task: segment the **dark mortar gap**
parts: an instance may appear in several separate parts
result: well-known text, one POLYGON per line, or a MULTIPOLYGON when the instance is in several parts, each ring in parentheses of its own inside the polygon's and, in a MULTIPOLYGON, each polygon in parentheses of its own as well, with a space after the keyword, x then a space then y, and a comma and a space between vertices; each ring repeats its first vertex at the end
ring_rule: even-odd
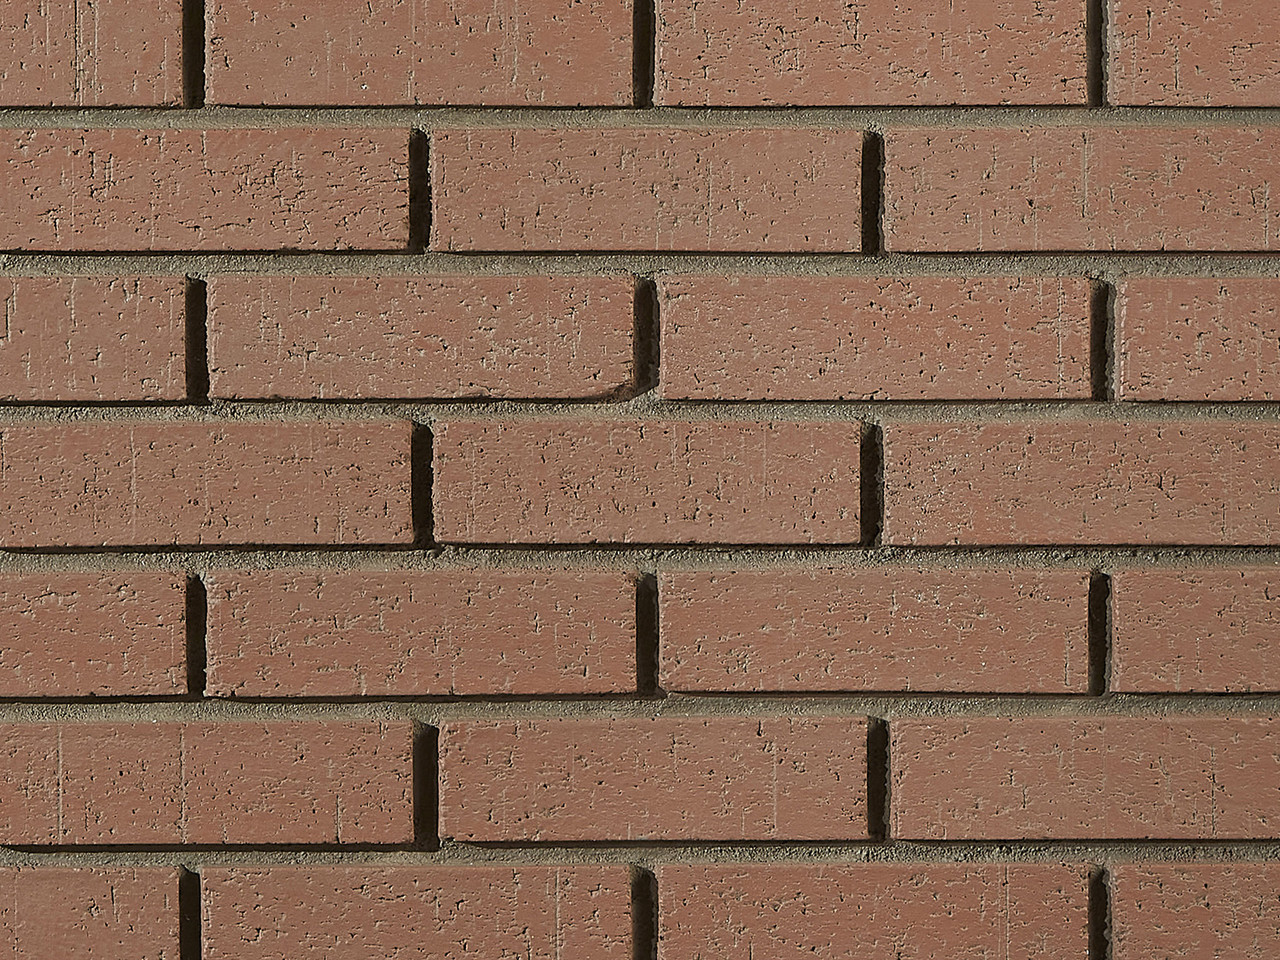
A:
POLYGON ((1090 871, 1088 893, 1088 960, 1109 960, 1111 953, 1111 902, 1108 871, 1103 867, 1097 867, 1090 871))
POLYGON ((862 252, 865 256, 883 253, 882 217, 884 160, 885 151, 884 138, 876 132, 867 132, 864 136, 861 165, 862 213, 862 252))
POLYGON ((877 424, 867 424, 864 428, 860 445, 860 506, 861 546, 869 548, 878 546, 883 527, 884 493, 883 452, 883 429, 877 424))
POLYGON ((657 577, 653 574, 644 574, 638 579, 636 587, 636 647, 637 691, 640 696, 652 697, 664 695, 659 682, 659 598, 657 577))
POLYGON ((208 307, 207 284, 203 279, 187 277, 185 283, 184 309, 185 319, 185 383, 187 403, 208 404, 210 395, 210 374, 208 352, 208 307))
POLYGON ((410 463, 410 486, 412 525, 414 533, 414 547, 420 549, 429 548, 433 543, 432 485, 433 481, 433 438, 429 428, 422 424, 414 424, 411 436, 410 463))
POLYGON ((889 729, 887 721, 879 718, 869 718, 867 732, 867 801, 868 835, 872 841, 883 841, 889 837, 889 778, 890 774, 889 729))
POLYGON ((204 107, 206 78, 205 47, 205 0, 182 0, 182 57, 183 107, 190 109, 204 107))
POLYGON ((657 882, 655 874, 646 868, 633 866, 631 874, 631 892, 633 960, 656 960, 658 936, 658 907, 657 882))
POLYGON ((633 380, 628 399, 656 390, 660 380, 660 313, 659 294, 656 282, 652 278, 638 277, 634 292, 633 346, 633 380))
POLYGON ((634 0, 633 17, 633 105, 639 108, 653 107, 656 69, 656 0, 634 0))
POLYGON ((1089 308, 1090 330, 1090 362, 1091 398, 1096 401, 1110 401, 1115 399, 1113 342, 1114 338, 1114 313, 1115 291, 1112 285, 1104 281, 1095 281, 1091 287, 1089 308))
POLYGON ((1108 574, 1095 570, 1090 573, 1088 592, 1087 632, 1088 636, 1088 693, 1092 696, 1101 696, 1108 693, 1112 626, 1111 603, 1112 589, 1111 578, 1108 574))
POLYGON ((201 578, 193 575, 188 577, 186 582, 185 607, 186 682, 188 696, 204 697, 206 692, 207 672, 207 590, 201 578))
POLYGON ((184 868, 179 870, 178 889, 179 950, 180 960, 201 960, 202 947, 201 938, 201 879, 199 873, 184 868))
POLYGON ((414 847, 419 850, 435 851, 440 848, 439 829, 439 770, 438 757, 439 731, 435 727, 415 724, 413 739, 412 759, 414 847))
POLYGON ((1105 40, 1106 0, 1086 0, 1086 104, 1090 107, 1101 107, 1106 105, 1106 47, 1105 40))
POLYGON ((411 132, 408 147, 408 253, 418 254, 426 252, 429 240, 431 213, 431 196, 429 162, 429 139, 424 131, 415 129, 411 132))

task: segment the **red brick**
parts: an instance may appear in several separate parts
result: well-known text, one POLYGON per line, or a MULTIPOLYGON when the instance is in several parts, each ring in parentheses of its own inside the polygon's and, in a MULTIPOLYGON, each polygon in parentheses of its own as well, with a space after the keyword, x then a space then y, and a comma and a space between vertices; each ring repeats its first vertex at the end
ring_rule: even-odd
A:
POLYGON ((1272 401, 1280 399, 1280 283, 1274 279, 1230 278, 1133 278, 1119 286, 1116 316, 1118 398, 1130 400, 1167 400, 1272 401))
POLYGON ((1121 105, 1213 106, 1280 106, 1280 11, 1272 4, 1233 4, 1200 0, 1169 0, 1155 7, 1145 0, 1112 0, 1106 16, 1108 61, 1107 82, 1109 102, 1121 105))
POLYGON ((1275 249, 1280 243, 1280 206, 1268 203, 1273 183, 1280 193, 1280 137, 1274 129, 1251 127, 1168 128, 1087 128, 1051 127, 1028 129, 897 129, 886 135, 884 230, 886 248, 894 251, 1107 250, 1209 250, 1242 251, 1275 249))
POLYGON ((1238 863, 1224 864, 1223 863, 1123 864, 1111 868, 1111 954, 1115 960, 1145 960, 1156 957, 1180 957, 1213 960, 1272 957, 1280 953, 1280 867, 1273 863, 1238 863))
POLYGON ((0 301, 4 302, 0 323, 0 401, 118 401, 181 400, 186 396, 184 346, 184 281, 180 278, 72 278, 28 277, 0 279, 0 301))
POLYGON ((172 0, 6 0, 0 7, 0 106, 174 106, 181 103, 183 90, 182 59, 182 5, 172 0))
POLYGON ((434 533, 440 541, 496 543, 687 542, 761 543, 856 542, 860 538, 858 480, 860 424, 843 422, 771 422, 563 421, 452 422, 438 425, 434 436, 434 533))
POLYGON ((185 578, 171 573, 121 572, 117 573, 49 573, 1 576, 0 586, 0 697, 136 696, 185 694, 185 578))
POLYGON ((662 316, 662 394, 670 398, 741 400, 942 399, 1087 399, 1090 395, 1089 283, 1085 279, 995 278, 720 277, 709 276, 667 276, 660 280, 662 316))
POLYGON ((483 572, 219 571, 209 577, 208 693, 221 696, 489 695, 576 694, 635 692, 635 579, 624 573, 483 572))
POLYGON ((341 956, 430 957, 455 960, 465 957, 520 957, 529 960, 593 957, 627 960, 633 955, 629 868, 622 865, 449 867, 368 867, 301 866, 206 868, 202 870, 203 923, 202 947, 204 960, 289 960, 341 956))
POLYGON ((209 280, 209 341, 211 392, 221 398, 368 398, 405 397, 601 398, 631 384, 633 377, 634 282, 628 277, 493 277, 444 278, 222 277, 209 280))
POLYGON ((1117 692, 1247 692, 1280 691, 1280 631, 1275 612, 1280 593, 1280 569, 1137 570, 1116 572, 1112 577, 1112 645, 1109 686, 1117 692))
POLYGON ((470 841, 733 840, 864 840, 869 829, 865 796, 867 721, 860 718, 668 718, 629 720, 553 719, 446 723, 440 734, 440 836, 470 841))
POLYGON ((770 4, 709 4, 694 0, 661 0, 657 6, 657 103, 673 105, 771 105, 920 104, 1085 104, 1085 6, 1082 0, 998 0, 980 5, 942 6, 932 0, 905 0, 889 6, 866 0, 775 0, 770 4))
POLYGON ((840 252, 861 248, 860 177, 863 132, 819 129, 524 129, 477 128, 434 132, 430 150, 433 209, 431 249, 468 251, 509 250, 588 251, 594 250, 840 252))
POLYGON ((1138 423, 1101 421, 897 424, 885 427, 885 542, 893 544, 1272 544, 1280 540, 1280 430, 1274 424, 1205 420, 1138 423))
POLYGON ((660 578, 661 617, 660 686, 671 691, 825 691, 908 690, 916 691, 1085 693, 1088 687, 1087 574, 1082 572, 1001 571, 885 568, 876 569, 695 572, 665 573, 660 578))
POLYGON ((1042 718, 978 718, 910 719, 891 722, 892 836, 915 840, 1042 839, 1239 839, 1280 837, 1280 729, 1273 718, 1201 718, 1113 717, 1098 719, 1042 718))
POLYGON ((409 424, 400 423, 290 423, 107 422, 0 425, 0 483, 11 495, 0 503, 0 544, 10 547, 176 544, 409 542, 413 538, 409 497, 409 424))
POLYGON ((115 723, 6 725, 0 756, 0 842, 8 844, 402 843, 412 839, 411 732, 409 723, 196 723, 115 723))
POLYGON ((1000 958, 1085 957, 1088 946, 1087 892, 1084 871, 1065 866, 1026 864, 777 864, 659 866, 660 960, 765 956, 779 960, 900 960, 911 958, 980 957, 1000 958))
POLYGON ((626 0, 589 0, 570 4, 515 0, 452 0, 430 3, 419 0, 375 0, 354 4, 338 0, 269 0, 249 6, 236 0, 210 0, 207 17, 208 102, 231 104, 337 105, 395 104, 576 106, 580 105, 630 106, 632 102, 632 8, 626 0))
POLYGON ((0 224, 0 248, 63 251, 342 249, 399 249, 407 245, 407 130, 285 129, 269 130, 10 130, 0 140, 0 195, 6 196, 6 216, 0 224))
POLYGON ((0 868, 0 960, 43 960, 47 958, 91 958, 95 960, 179 960, 178 870, 172 867, 150 868, 95 867, 91 868, 41 867, 37 868, 0 868))

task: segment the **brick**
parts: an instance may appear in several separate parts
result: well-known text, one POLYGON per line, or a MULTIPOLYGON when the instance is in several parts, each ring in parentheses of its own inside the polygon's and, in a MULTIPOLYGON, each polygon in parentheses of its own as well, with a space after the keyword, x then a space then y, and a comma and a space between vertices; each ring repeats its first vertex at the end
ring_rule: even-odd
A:
POLYGON ((1144 0, 1113 0, 1106 16, 1108 61, 1107 82, 1109 102, 1120 105, 1215 106, 1280 106, 1280 13, 1271 5, 1208 3, 1203 0, 1169 0, 1156 8, 1144 0))
POLYGON ((593 694, 635 692, 637 679, 635 656, 636 585, 631 575, 620 573, 537 573, 488 570, 460 572, 248 571, 217 571, 209 577, 208 693, 220 696, 340 696, 593 694))
POLYGON ((184 281, 180 278, 76 278, 26 277, 0 279, 0 300, 4 305, 0 323, 0 400, 33 402, 176 401, 186 397, 184 345, 184 281))
POLYGON ((7 215, 0 224, 0 249, 67 251, 148 251, 308 249, 402 249, 408 244, 407 130, 288 129, 272 130, 10 130, 0 140, 0 194, 6 197, 7 215))
POLYGON ((171 0, 8 0, 0 5, 0 107, 57 106, 104 107, 117 106, 177 106, 182 102, 182 5, 171 0))
POLYGON ((1191 957, 1218 960, 1275 956, 1280 950, 1280 869, 1275 863, 1196 863, 1166 864, 1123 864, 1111 867, 1111 953, 1115 960, 1143 960, 1154 957, 1191 957))
POLYGON ((412 540, 409 476, 410 429, 408 423, 287 423, 109 422, 99 423, 8 424, 0 426, 0 485, 12 493, 0 505, 0 544, 7 547, 265 543, 406 543, 412 540))
POLYGON ((880 568, 839 570, 749 570, 664 573, 660 579, 661 619, 660 686, 669 691, 892 691, 1085 693, 1088 688, 1087 573, 1064 571, 1050 572, 880 568))
POLYGON ((783 960, 821 957, 825 960, 899 960, 905 958, 977 957, 1010 958, 1086 956, 1088 947, 1087 884, 1082 870, 1065 866, 1028 864, 774 864, 664 865, 658 868, 660 960, 708 960, 712 958, 766 956, 783 960))
POLYGON ((187 693, 185 655, 185 577, 171 573, 120 572, 116 573, 49 573, 0 576, 0 697, 145 696, 187 693))
POLYGON ((1110 717, 1102 719, 1038 718, 955 718, 895 721, 890 725, 892 836, 902 839, 930 840, 1029 839, 1224 839, 1273 838, 1280 834, 1280 739, 1275 719, 1202 716, 1192 718, 1110 717))
POLYGON ((177 868, 63 867, 0 868, 0 960, 41 960, 45 958, 74 957, 95 960, 180 960, 179 935, 178 872, 177 868))
POLYGON ((498 543, 687 542, 759 543, 854 542, 860 540, 858 471, 860 423, 613 421, 557 421, 517 422, 456 421, 437 425, 434 438, 433 527, 439 541, 498 543))
POLYGON ((1119 285, 1116 314, 1117 398, 1129 400, 1159 400, 1273 401, 1280 398, 1280 281, 1272 279, 1232 278, 1132 278, 1119 285))
POLYGON ((597 0, 568 4, 549 4, 532 0, 453 0, 431 3, 420 0, 374 0, 358 4, 304 0, 269 0, 249 6, 235 0, 210 0, 207 17, 208 102, 225 104, 348 105, 400 104, 550 106, 596 105, 629 107, 632 102, 632 9, 625 0, 597 0))
POLYGON ((704 3, 699 0, 659 0, 657 7, 657 103, 713 106, 891 104, 1084 104, 1086 88, 1085 8, 1081 0, 1004 0, 962 7, 944 7, 931 0, 907 0, 888 7, 868 0, 777 0, 769 5, 704 3))
POLYGON ((861 248, 861 131, 802 129, 524 129, 476 128, 433 132, 430 155, 433 213, 431 249, 446 251, 597 251, 601 250, 837 252, 861 248))
POLYGON ((629 720, 555 719, 447 723, 440 732, 440 834, 465 841, 801 840, 865 840, 868 830, 866 796, 866 720, 860 718, 668 718, 629 720))
POLYGON ((1085 399, 1090 397, 1089 283, 1085 279, 915 277, 902 279, 849 277, 734 277, 678 275, 660 279, 662 322, 662 394, 669 398, 738 400, 1085 399))
POLYGON ((209 343, 211 392, 215 397, 246 398, 604 398, 633 383, 634 282, 628 277, 562 277, 380 278, 220 276, 209 280, 209 343))
POLYGON ((300 723, 156 723, 6 724, 0 759, 0 844, 101 844, 400 843, 412 840, 411 726, 408 722, 300 723))
POLYGON ((1274 544, 1280 539, 1280 429, 1273 424, 1206 420, 1139 423, 1091 420, 1062 422, 938 423, 897 423, 885 427, 885 543, 906 545, 981 544, 1274 544))
POLYGON ((884 245, 891 251, 1111 250, 1134 251, 1266 251, 1280 246, 1280 204, 1273 209, 1268 199, 1273 186, 1280 193, 1280 133, 1267 127, 1205 127, 1201 128, 1097 128, 1051 127, 1027 129, 897 129, 885 136, 884 245))
POLYGON ((633 956, 629 868, 623 865, 448 867, 367 867, 300 866, 207 868, 202 869, 203 925, 202 949, 205 960, 293 960, 297 958, 328 958, 350 949, 363 956, 408 957, 416 955, 458 960, 464 957, 518 957, 535 960, 593 956, 627 960, 633 956))
POLYGON ((1280 691, 1280 628, 1274 611, 1280 594, 1280 569, 1216 569, 1119 571, 1112 575, 1112 649, 1110 661, 1110 688, 1118 692, 1209 692, 1238 693, 1280 691))

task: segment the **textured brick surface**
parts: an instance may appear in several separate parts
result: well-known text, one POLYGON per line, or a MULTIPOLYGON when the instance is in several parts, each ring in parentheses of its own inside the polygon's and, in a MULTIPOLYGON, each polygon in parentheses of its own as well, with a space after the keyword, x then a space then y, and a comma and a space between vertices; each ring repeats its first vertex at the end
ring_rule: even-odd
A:
POLYGON ((315 249, 399 249, 408 244, 407 130, 297 129, 271 130, 37 130, 6 130, 0 138, 0 195, 6 196, 6 217, 0 223, 0 249, 112 251, 315 249))
POLYGON ((113 423, 0 425, 0 483, 11 496, 0 503, 0 545, 21 547, 153 544, 408 542, 412 537, 409 491, 409 426, 403 423, 113 423))
POLYGON ((177 105, 182 101, 182 5, 171 0, 8 0, 0 5, 0 106, 79 106, 83 107, 177 105))
POLYGON ((629 278, 480 277, 440 279, 222 276, 209 280, 209 342, 211 393, 227 398, 531 397, 603 398, 630 384, 633 378, 634 282, 629 278))
POLYGON ((1085 692, 1088 685, 1087 574, 1076 572, 997 571, 883 568, 854 570, 677 572, 661 575, 660 686, 673 691, 918 690, 922 691, 1085 692))
POLYGON ((1269 201, 1273 190, 1280 195, 1280 135, 1270 127, 1223 126, 1199 128, 1098 128, 1056 127, 1017 129, 894 128, 886 137, 884 229, 886 248, 896 251, 1103 250, 1159 251, 1164 250, 1272 250, 1280 241, 1280 205, 1269 201))
POLYGON ((1161 400, 1272 401, 1280 399, 1280 281, 1273 279, 1231 278, 1132 278, 1119 286, 1116 315, 1117 345, 1117 391, 1120 399, 1157 401, 1161 400))
POLYGON ((866 0, 775 0, 769 4, 723 4, 694 0, 657 0, 657 103, 677 105, 787 105, 1009 103, 1046 104, 1083 104, 1085 100, 1085 8, 1082 0, 996 0, 985 4, 943 7, 932 0, 909 0, 889 6, 866 0))
POLYGON ((179 937, 178 871, 173 867, 104 868, 40 867, 32 868, 0 868, 0 960, 38 960, 75 957, 90 960, 180 960, 179 937))
POLYGON ((431 140, 432 249, 440 250, 496 251, 503 250, 589 251, 598 250, 712 251, 856 251, 861 245, 860 173, 862 132, 809 129, 475 129, 436 131, 431 140))
POLYGON ((609 693, 635 691, 635 580, 622 573, 443 572, 229 571, 214 572, 209 583, 208 693, 222 696, 503 695, 609 693))
POLYGON ((1086 881, 1080 868, 1033 864, 925 865, 835 864, 664 865, 658 869, 660 936, 659 957, 663 960, 765 956, 788 960, 819 956, 833 960, 898 960, 902 958, 996 957, 1004 958, 1085 956, 1088 942, 1086 881))
POLYGON ((480 422, 456 421, 435 427, 434 535, 442 541, 531 543, 650 542, 858 542, 860 423, 589 421, 480 422))
POLYGON ((440 733, 440 836, 472 841, 719 840, 855 840, 867 837, 866 780, 866 721, 861 718, 699 718, 691 719, 613 720, 557 719, 447 723, 440 733))
POLYGON ((891 724, 892 835, 903 839, 950 840, 1034 838, 1078 839, 1226 839, 1280 835, 1280 726, 1270 717, 1233 718, 1202 716, 1160 720, 1142 717, 899 720, 891 724))
POLYGON ((474 957, 517 957, 544 960, 573 957, 630 958, 632 930, 629 871, 625 865, 579 866, 405 867, 213 867, 202 870, 203 956, 209 960, 290 960, 352 955, 396 957, 425 956, 450 960, 474 957))
POLYGON ((900 423, 885 427, 885 540, 894 544, 1041 544, 1070 543, 1157 544, 1272 544, 1280 537, 1280 430, 1273 423, 1186 421, 1148 423, 1110 421, 916 424, 900 423))
POLYGON ((626 0, 589 0, 568 4, 521 0, 377 0, 356 4, 338 0, 268 0, 249 5, 233 0, 209 0, 206 31, 209 102, 233 104, 471 104, 555 106, 585 104, 628 106, 632 101, 632 10, 626 0))
POLYGON ((663 393, 668 398, 815 400, 852 399, 1087 399, 1090 395, 1089 283, 1083 279, 742 277, 678 275, 661 278, 663 393))
POLYGON ((1280 620, 1276 614, 1280 593, 1280 568, 1206 569, 1162 571, 1133 570, 1113 573, 1113 647, 1110 666, 1110 688, 1124 692, 1251 692, 1280 690, 1280 620))
POLYGON ((0 577, 0 697, 124 696, 175 695, 186 691, 185 578, 171 573, 120 572, 107 574, 89 573, 6 574, 0 577))

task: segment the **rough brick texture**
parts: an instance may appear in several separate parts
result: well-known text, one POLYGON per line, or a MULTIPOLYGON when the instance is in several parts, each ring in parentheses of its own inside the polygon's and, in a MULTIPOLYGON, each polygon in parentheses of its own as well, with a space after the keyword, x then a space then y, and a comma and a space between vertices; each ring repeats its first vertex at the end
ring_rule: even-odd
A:
POLYGON ((704 400, 971 399, 1087 399, 1090 395, 1089 284, 1085 280, 994 278, 832 278, 676 276, 661 279, 663 396, 704 400))
POLYGON ((565 106, 583 104, 626 106, 632 103, 632 9, 627 0, 593 0, 569 4, 550 4, 533 0, 373 0, 355 5, 341 0, 273 0, 247 5, 237 0, 210 0, 207 7, 207 81, 209 102, 232 104, 467 104, 565 106))
POLYGON ((627 721, 562 719, 458 722, 445 725, 440 734, 440 835, 469 841, 728 840, 855 840, 867 837, 866 774, 867 724, 862 718, 694 718, 627 721))
POLYGON ((634 283, 628 278, 485 277, 446 279, 223 276, 209 281, 209 358, 212 395, 230 398, 361 398, 406 397, 600 398, 616 393, 633 380, 634 283))

